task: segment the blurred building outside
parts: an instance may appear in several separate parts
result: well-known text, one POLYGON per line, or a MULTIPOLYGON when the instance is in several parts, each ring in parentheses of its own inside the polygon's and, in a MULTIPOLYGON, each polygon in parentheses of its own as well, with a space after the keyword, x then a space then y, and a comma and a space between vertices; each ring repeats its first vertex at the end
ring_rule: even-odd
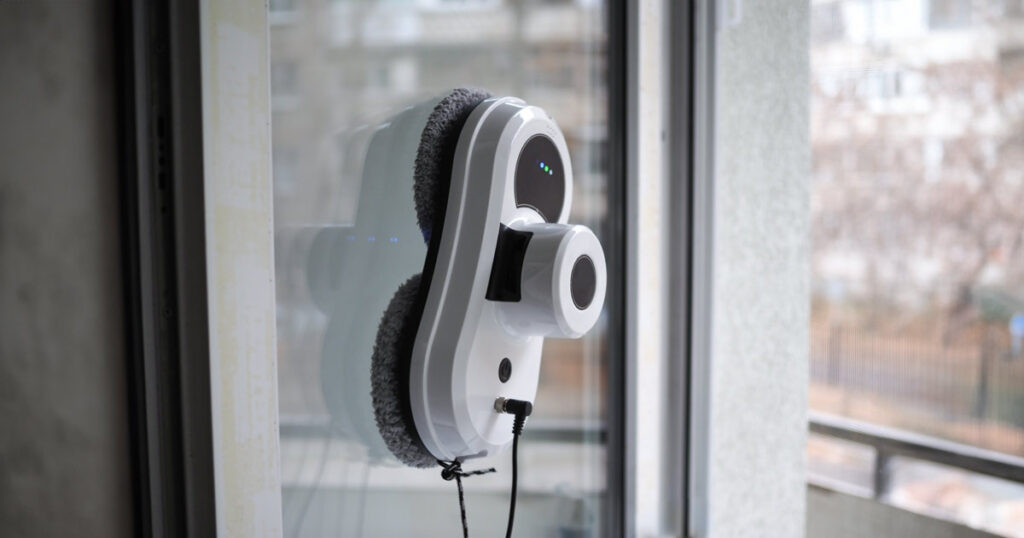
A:
MULTIPOLYGON (((1019 456, 1024 454, 1024 360, 1012 328, 1024 311, 1024 2, 1015 0, 813 0, 811 28, 812 262, 811 378, 810 409, 907 430, 1019 456)), ((894 471, 890 502, 1010 536, 1024 536, 1024 487, 952 470, 909 462, 894 471)), ((865 453, 813 435, 809 443, 811 471, 848 473, 865 469, 865 453)))

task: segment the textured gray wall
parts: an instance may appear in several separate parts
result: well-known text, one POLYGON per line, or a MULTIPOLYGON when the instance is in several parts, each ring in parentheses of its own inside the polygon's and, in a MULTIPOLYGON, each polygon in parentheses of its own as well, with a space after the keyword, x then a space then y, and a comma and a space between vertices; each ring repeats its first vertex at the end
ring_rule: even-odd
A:
POLYGON ((0 533, 4 536, 129 536, 131 519, 119 253, 113 69, 112 16, 108 1, 8 1, 0 2, 0 164, 0 425, 0 533))
POLYGON ((717 43, 715 225, 711 389, 709 520, 711 537, 801 537, 805 530, 805 462, 809 268, 808 255, 809 154, 808 111, 808 4, 789 0, 719 2, 728 9, 717 43))
POLYGON ((888 537, 911 538, 995 538, 995 535, 973 529, 954 523, 927 517, 874 501, 813 487, 808 487, 807 538, 884 538, 888 537))

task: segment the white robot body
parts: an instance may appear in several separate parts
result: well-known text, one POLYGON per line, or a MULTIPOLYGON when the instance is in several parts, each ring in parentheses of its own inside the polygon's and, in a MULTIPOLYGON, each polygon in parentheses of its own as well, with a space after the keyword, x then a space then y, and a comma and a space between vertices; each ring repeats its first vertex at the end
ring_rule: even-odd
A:
POLYGON ((455 153, 444 225, 428 294, 412 351, 409 384, 411 410, 420 439, 426 448, 441 460, 486 456, 501 451, 511 442, 513 417, 493 410, 497 397, 533 401, 537 393, 543 337, 578 338, 595 324, 602 308, 606 283, 605 259, 597 237, 586 227, 567 224, 572 198, 572 171, 566 142, 554 121, 542 110, 512 97, 487 99, 473 111, 462 130, 455 153), (510 263, 507 274, 493 263, 510 263))

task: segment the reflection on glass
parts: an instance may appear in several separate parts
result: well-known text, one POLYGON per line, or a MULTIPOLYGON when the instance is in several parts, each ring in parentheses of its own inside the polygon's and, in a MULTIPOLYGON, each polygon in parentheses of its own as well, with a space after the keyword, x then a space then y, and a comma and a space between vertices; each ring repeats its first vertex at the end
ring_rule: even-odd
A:
MULTIPOLYGON (((1024 456, 1024 254, 1024 23, 1019 1, 996 0, 814 0, 812 4, 811 54, 812 240, 811 408, 1024 456)), ((991 497, 979 511, 1023 501, 1018 494, 991 497)), ((1002 513, 1017 514, 1012 524, 1024 529, 1024 516, 1006 506, 1002 513)), ((923 486, 899 494, 927 496, 936 493, 923 486)))
MULTIPOLYGON (((341 411, 368 403, 369 372, 353 372, 325 359, 325 349, 348 348, 353 354, 368 353, 381 314, 405 270, 423 262, 423 242, 401 230, 373 230, 359 210, 374 196, 383 210, 398 213, 412 208, 412 193, 390 192, 384 185, 364 183, 364 165, 377 124, 408 106, 462 85, 483 88, 497 95, 516 95, 551 112, 565 134, 572 157, 575 183, 571 221, 587 225, 601 236, 606 212, 606 117, 604 5, 597 1, 531 2, 419 0, 413 1, 295 0, 270 2, 272 99, 282 476, 286 536, 456 536, 461 534, 455 485, 440 478, 438 470, 416 470, 385 461, 371 441, 376 432, 346 421, 341 411), (367 272, 359 263, 371 263, 381 270, 367 272)), ((536 409, 521 445, 517 536, 600 536, 605 486, 604 413, 604 327, 600 324, 583 340, 547 340, 536 409)), ((498 468, 498 473, 466 480, 468 524, 474 535, 500 534, 505 525, 511 465, 507 453, 480 463, 498 468)))

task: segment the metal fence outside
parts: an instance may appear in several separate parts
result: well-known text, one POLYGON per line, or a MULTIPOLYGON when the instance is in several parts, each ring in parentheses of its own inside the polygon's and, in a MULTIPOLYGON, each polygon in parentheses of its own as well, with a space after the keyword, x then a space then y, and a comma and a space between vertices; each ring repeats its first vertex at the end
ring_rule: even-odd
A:
POLYGON ((933 339, 876 333, 854 328, 812 325, 810 348, 810 371, 812 395, 812 409, 953 440, 972 445, 1024 456, 1024 357, 1015 357, 1007 338, 990 328, 971 344, 945 344, 939 338, 933 339), (815 398, 816 393, 829 393, 831 397, 815 398))

